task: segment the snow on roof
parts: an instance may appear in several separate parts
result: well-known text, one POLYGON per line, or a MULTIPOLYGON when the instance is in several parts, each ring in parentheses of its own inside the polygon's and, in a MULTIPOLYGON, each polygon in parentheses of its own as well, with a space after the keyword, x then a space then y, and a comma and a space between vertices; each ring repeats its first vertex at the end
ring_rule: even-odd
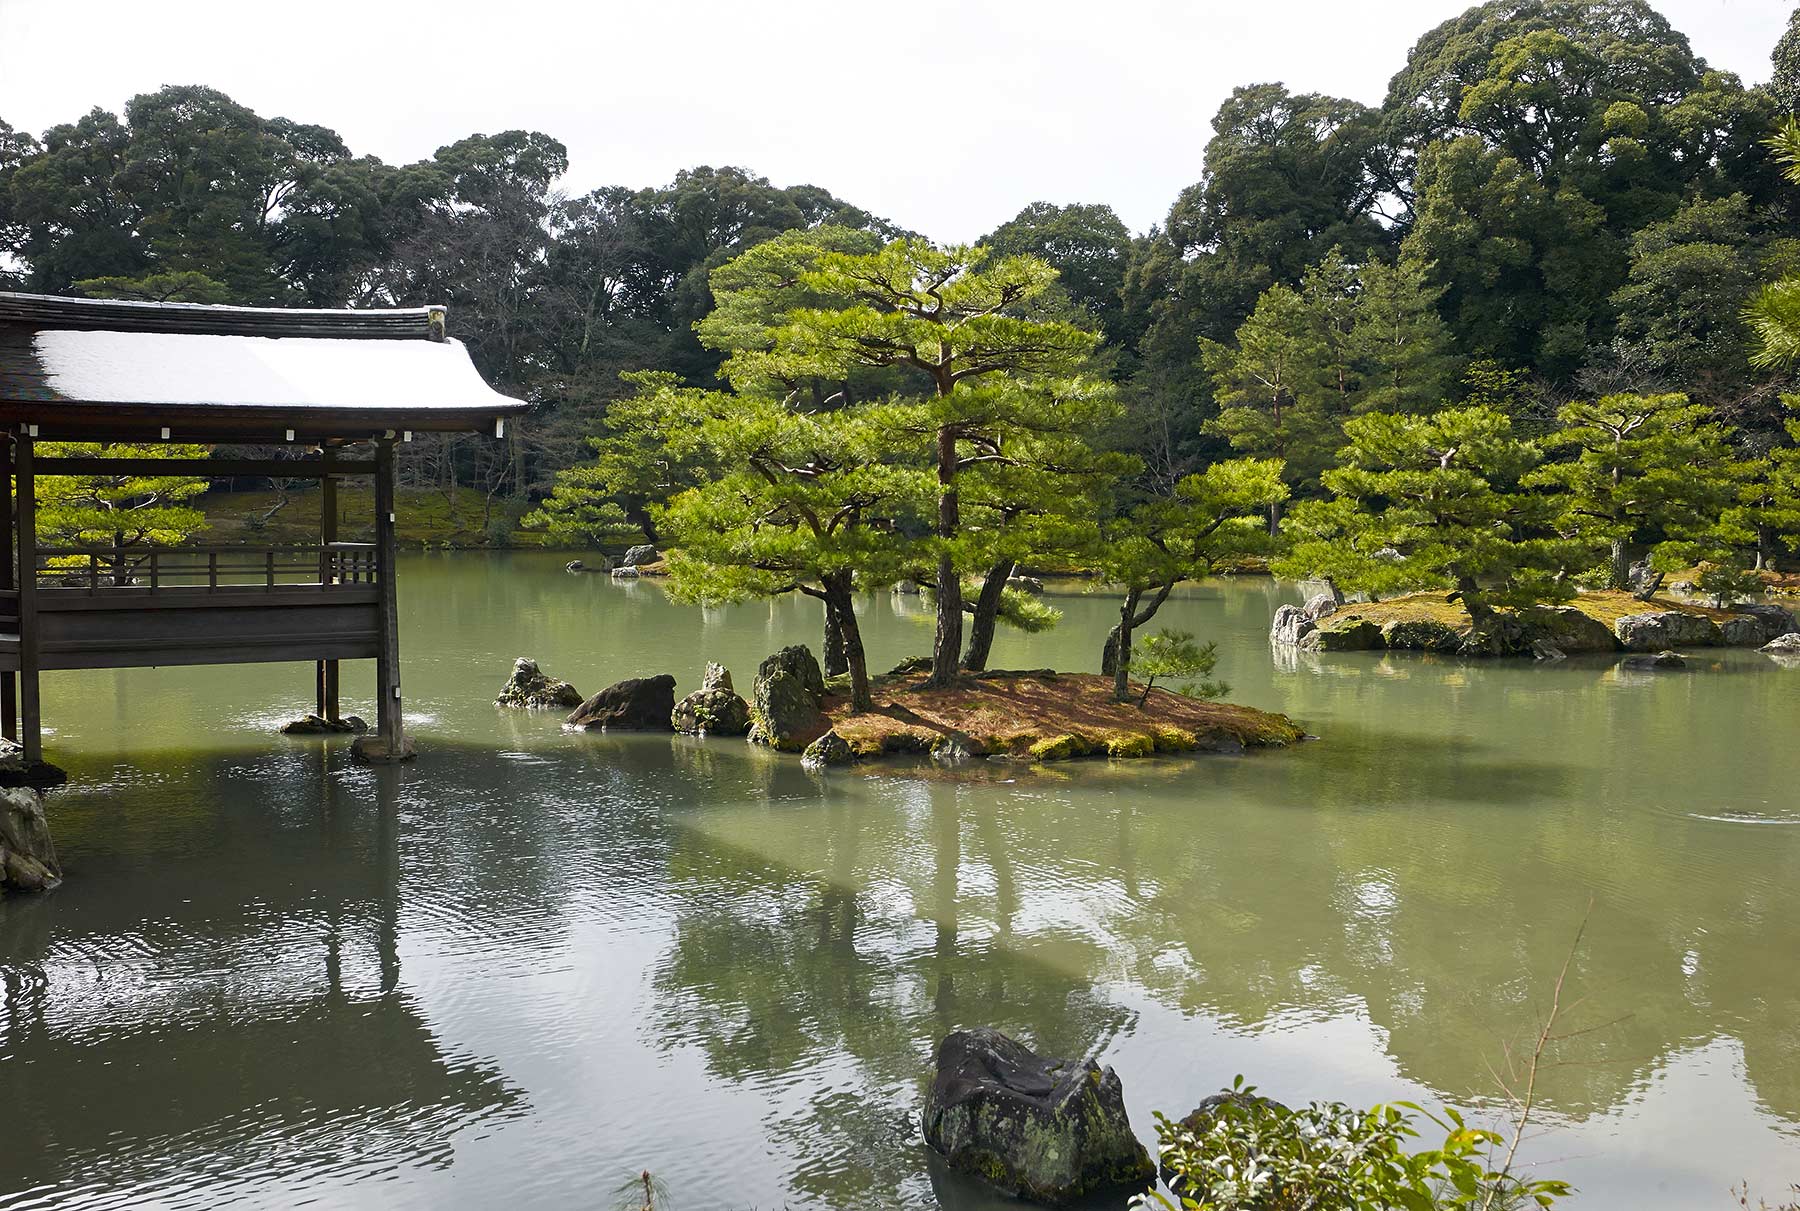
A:
POLYGON ((475 369, 462 343, 455 340, 377 340, 335 337, 278 337, 182 332, 53 329, 35 330, 30 339, 44 386, 63 400, 123 405, 203 405, 333 409, 449 409, 503 414, 522 410, 525 405, 490 388, 475 369))

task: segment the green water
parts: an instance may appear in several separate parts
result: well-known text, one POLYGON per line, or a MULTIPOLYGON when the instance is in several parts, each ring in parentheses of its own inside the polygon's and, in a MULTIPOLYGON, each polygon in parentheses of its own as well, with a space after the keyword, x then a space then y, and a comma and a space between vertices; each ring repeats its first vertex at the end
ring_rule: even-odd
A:
MULTIPOLYGON (((1544 668, 1360 656, 1274 660, 1264 637, 1272 610, 1298 593, 1264 580, 1209 583, 1178 594, 1159 621, 1217 639, 1237 700, 1289 712, 1323 739, 1283 753, 1034 768, 997 764, 814 774, 739 741, 561 733, 554 718, 496 712, 490 701, 517 654, 589 691, 625 675, 669 671, 691 689, 706 659, 725 660, 745 687, 757 660, 780 644, 817 640, 817 606, 802 600, 708 612, 669 604, 656 586, 564 574, 559 556, 410 557, 402 569, 404 681, 419 761, 381 772, 351 766, 342 744, 281 739, 272 727, 310 705, 310 668, 290 666, 49 674, 47 749, 75 778, 50 806, 69 881, 51 896, 0 901, 0 1207, 609 1207, 614 1189, 647 1166, 669 1187, 669 1208, 1000 1206, 932 1172, 915 1117, 935 1041, 957 1026, 992 1023, 1057 1053, 1097 1053, 1118 1069, 1139 1134, 1243 1073, 1277 1098, 1447 1101, 1492 1115, 1507 1047, 1526 1047, 1578 922, 1594 906, 1565 996, 1572 1039, 1539 1081, 1544 1114, 1525 1155, 1583 1188, 1576 1208, 1724 1209, 1741 1178, 1771 1199, 1800 1173, 1800 672, 1735 652, 1683 674, 1624 674, 1606 660, 1544 668)), ((1112 603, 1070 591, 1058 631, 1000 639, 997 665, 1093 668, 1112 603)), ((917 599, 869 599, 862 622, 877 667, 926 648, 930 627, 917 599)))

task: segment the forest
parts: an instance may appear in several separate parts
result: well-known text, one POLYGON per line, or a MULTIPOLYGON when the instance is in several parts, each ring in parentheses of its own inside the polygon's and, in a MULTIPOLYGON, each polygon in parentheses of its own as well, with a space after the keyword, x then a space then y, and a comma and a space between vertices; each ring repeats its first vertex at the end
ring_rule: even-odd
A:
POLYGON ((1709 65, 1643 0, 1494 0, 1422 34, 1377 106, 1263 82, 1236 88, 1220 108, 1196 171, 1159 226, 1134 235, 1104 202, 1030 204, 971 247, 936 245, 814 185, 776 185, 743 168, 694 167, 665 186, 565 195, 566 149, 544 131, 473 134, 407 166, 355 155, 337 132, 284 117, 264 118, 205 86, 167 87, 32 136, 0 122, 0 287, 31 291, 201 302, 332 307, 442 303, 489 381, 535 405, 508 441, 415 441, 403 474, 412 486, 466 486, 533 506, 529 524, 577 543, 640 533, 679 545, 674 588, 701 601, 798 590, 820 598, 864 697, 850 593, 906 577, 937 592, 936 679, 983 665, 995 621, 1045 622, 1009 584, 1020 567, 1097 568, 1125 597, 1107 665, 1179 580, 1246 553, 1274 556, 1276 569, 1376 592, 1443 585, 1480 626, 1498 606, 1563 598, 1581 584, 1625 588, 1641 555, 1664 571, 1697 566, 1720 599, 1750 591, 1800 540, 1800 428, 1790 410, 1800 319, 1800 22, 1772 49, 1772 80, 1755 88, 1709 65))

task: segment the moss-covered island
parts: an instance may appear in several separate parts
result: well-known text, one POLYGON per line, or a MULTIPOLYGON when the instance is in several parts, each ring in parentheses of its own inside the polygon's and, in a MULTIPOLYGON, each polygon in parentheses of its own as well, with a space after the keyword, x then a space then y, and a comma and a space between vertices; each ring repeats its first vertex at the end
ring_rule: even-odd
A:
POLYGON ((892 674, 874 679, 874 709, 852 715, 846 696, 829 695, 822 709, 842 747, 828 742, 808 750, 821 755, 834 749, 837 764, 895 754, 963 754, 1049 761, 1088 757, 1126 758, 1186 752, 1237 753, 1250 748, 1288 745, 1303 738, 1303 731, 1286 716, 1240 705, 1195 699, 1162 689, 1152 689, 1142 704, 1114 701, 1112 677, 1037 670, 994 672, 971 677, 952 689, 926 689, 926 674, 892 674))
POLYGON ((1796 628, 1793 615, 1778 605, 1759 604, 1720 609, 1663 596, 1642 598, 1626 591, 1584 591, 1567 604, 1497 611, 1487 627, 1475 628, 1466 610, 1442 592, 1419 592, 1379 602, 1332 604, 1317 598, 1305 607, 1282 607, 1270 638, 1311 651, 1411 650, 1466 656, 1535 656, 1542 658, 1585 653, 1654 652, 1689 647, 1759 647, 1796 628))

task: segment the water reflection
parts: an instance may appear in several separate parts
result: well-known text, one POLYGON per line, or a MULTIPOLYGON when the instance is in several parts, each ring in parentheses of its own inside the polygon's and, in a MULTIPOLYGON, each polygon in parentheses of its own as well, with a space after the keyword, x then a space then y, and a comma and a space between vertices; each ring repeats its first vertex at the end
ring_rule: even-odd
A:
MULTIPOLYGON (((1248 701, 1289 711, 1325 739, 1285 754, 1036 768, 997 762, 817 774, 744 743, 560 732, 553 717, 494 712, 487 700, 513 655, 531 653, 584 688, 656 667, 691 681, 705 659, 726 659, 742 679, 770 646, 812 637, 814 613, 789 602, 717 617, 526 562, 507 576, 436 558, 414 564, 408 675, 426 757, 400 772, 350 768, 339 745, 273 739, 255 721, 281 715, 272 676, 181 670, 54 680, 50 710, 78 783, 52 809, 69 882, 52 897, 0 902, 0 1105, 29 1107, 0 1156, 0 1206, 322 1201, 339 1206, 556 1206, 596 1201, 644 1166, 665 1177, 683 1206, 997 1206, 929 1168, 913 1121, 936 1040, 959 1025, 994 1024, 1063 1054, 1104 1053, 1119 1067, 1138 1129, 1245 1071, 1280 1097, 1490 1099, 1501 1048, 1528 1028, 1591 896, 1596 908, 1571 980, 1581 1024, 1625 1019, 1572 1042, 1542 1086, 1553 1129, 1532 1146, 1585 1186, 1584 1207, 1716 1206, 1739 1176, 1778 1189, 1800 1124, 1800 975, 1784 957, 1800 952, 1800 831, 1739 822, 1788 820, 1800 758, 1779 738, 1800 716, 1800 676, 1735 654, 1684 677, 1630 681, 1599 660, 1549 670, 1351 655, 1278 667, 1262 636, 1282 589, 1265 581, 1205 587, 1172 602, 1168 623, 1221 639, 1222 672, 1248 701), (191 712, 192 733, 171 735, 163 709, 191 712)), ((1003 637, 1005 664, 1092 666, 1111 609, 1104 598, 1062 593, 1065 626, 1045 637, 1003 637)), ((889 664, 925 641, 908 601, 865 601, 873 662, 889 664)))

